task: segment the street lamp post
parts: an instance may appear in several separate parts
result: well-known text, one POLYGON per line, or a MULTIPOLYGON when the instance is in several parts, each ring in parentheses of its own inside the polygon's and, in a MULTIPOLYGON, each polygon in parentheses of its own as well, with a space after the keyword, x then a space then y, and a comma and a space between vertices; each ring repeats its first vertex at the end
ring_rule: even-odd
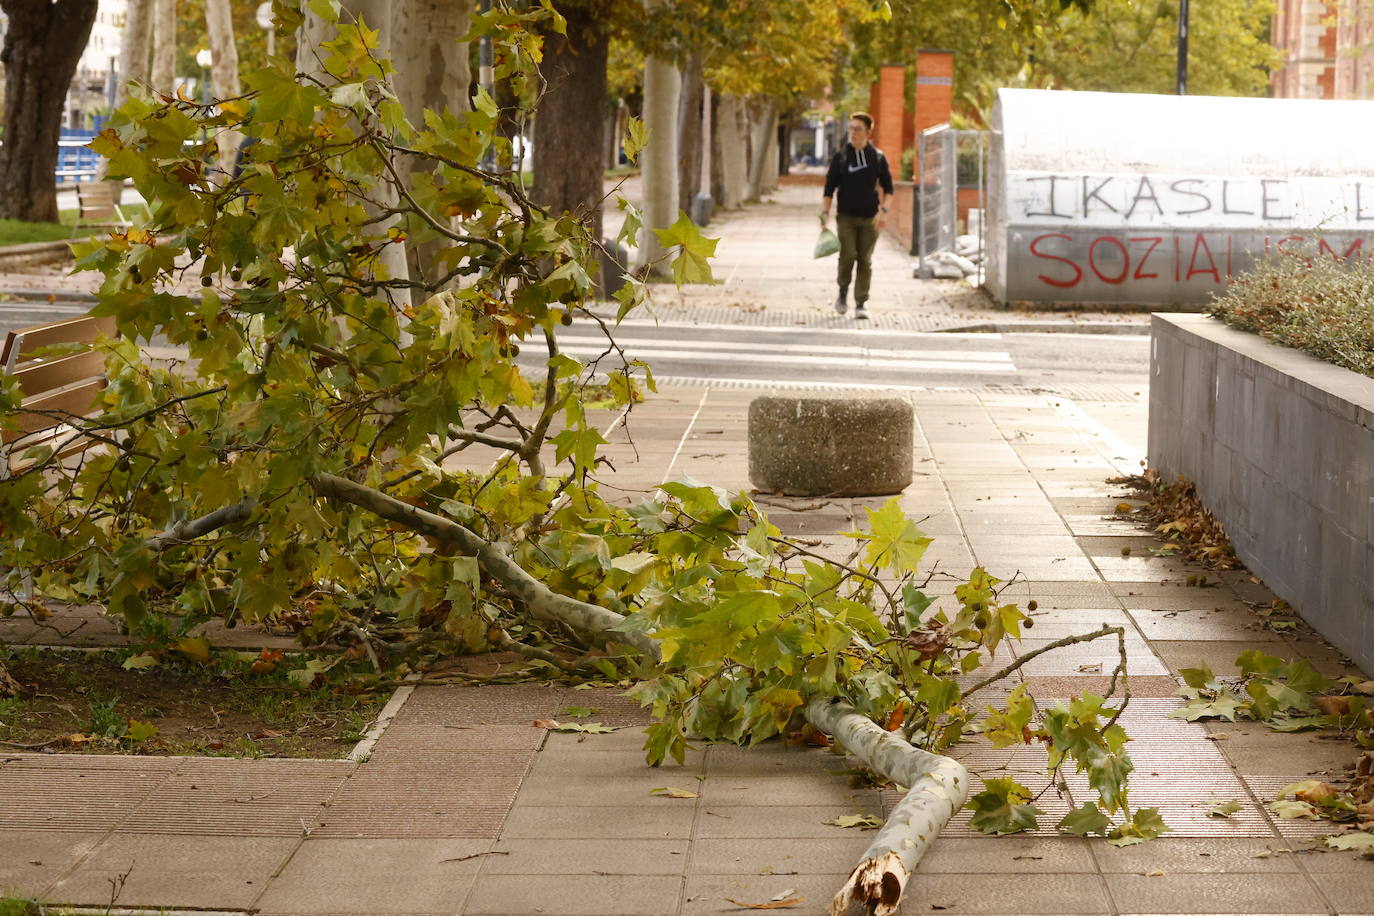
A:
POLYGON ((1177 52, 1178 56, 1177 67, 1177 95, 1187 95, 1188 41, 1189 0, 1180 0, 1177 52))
POLYGON ((262 2, 256 9, 256 23, 266 32, 266 51, 269 58, 274 56, 275 35, 274 20, 271 2, 262 2))
POLYGON ((210 98, 209 84, 210 78, 210 68, 213 62, 213 54, 207 47, 196 51, 195 60, 201 71, 201 90, 200 94, 202 104, 209 104, 210 98))

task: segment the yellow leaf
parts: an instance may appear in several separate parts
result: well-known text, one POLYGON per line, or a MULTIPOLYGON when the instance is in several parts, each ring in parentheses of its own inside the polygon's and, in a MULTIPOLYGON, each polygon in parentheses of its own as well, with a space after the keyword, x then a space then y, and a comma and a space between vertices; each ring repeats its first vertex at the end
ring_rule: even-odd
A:
POLYGON ((186 637, 179 640, 174 644, 173 648, 191 660, 202 664, 208 662, 210 658, 210 643, 203 637, 186 637))
POLYGON ((669 786, 652 789, 650 794, 656 796, 669 798, 684 799, 699 798, 700 794, 692 791, 676 787, 669 786))

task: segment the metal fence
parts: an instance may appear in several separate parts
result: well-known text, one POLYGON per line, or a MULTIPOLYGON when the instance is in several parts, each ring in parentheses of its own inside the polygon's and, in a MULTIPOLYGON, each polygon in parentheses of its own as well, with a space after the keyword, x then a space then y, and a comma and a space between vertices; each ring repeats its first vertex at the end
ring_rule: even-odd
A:
POLYGON ((914 232, 914 247, 923 271, 927 270, 929 257, 941 253, 957 253, 981 266, 984 249, 983 219, 978 219, 976 226, 966 227, 965 235, 976 235, 976 245, 960 244, 959 221, 959 189, 976 188, 976 208, 981 216, 986 204, 986 185, 988 142, 986 131, 954 129, 945 124, 924 130, 918 139, 915 178, 917 201, 914 232))

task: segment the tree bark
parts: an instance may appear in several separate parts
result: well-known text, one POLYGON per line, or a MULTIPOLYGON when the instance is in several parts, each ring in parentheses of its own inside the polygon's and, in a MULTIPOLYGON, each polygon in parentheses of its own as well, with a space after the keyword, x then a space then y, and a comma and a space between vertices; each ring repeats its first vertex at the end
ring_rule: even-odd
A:
POLYGON ((9 19, 0 54, 0 64, 6 72, 3 121, 4 141, 0 148, 0 218, 53 222, 58 220, 55 171, 65 96, 97 15, 97 0, 0 0, 0 7, 9 19))
MULTIPOLYGON (((232 18, 232 13, 229 0, 206 0, 205 9, 207 31, 212 58, 211 73, 214 95, 221 99, 238 97, 241 93, 237 53, 232 18)), ((225 181, 232 177, 237 154, 243 138, 237 131, 221 130, 216 137, 218 152, 218 165, 225 181)))
POLYGON ((535 115, 533 141, 534 201, 555 213, 566 211, 589 218, 596 240, 602 237, 603 158, 606 104, 608 95, 607 70, 609 31, 604 15, 598 15, 591 4, 559 5, 567 21, 566 35, 546 34, 540 73, 546 85, 535 115))
POLYGON ((470 110, 468 91, 470 83, 469 46, 459 40, 469 31, 472 0, 396 0, 392 14, 390 43, 397 70, 393 77, 396 94, 412 124, 424 126, 423 111, 429 109, 440 112, 446 109, 458 114, 470 110))
MULTIPOLYGON (((123 31, 121 38, 121 51, 114 98, 114 109, 121 107, 128 99, 131 80, 147 83, 149 75, 149 51, 152 21, 152 0, 128 0, 123 31)), ((109 181, 114 204, 120 204, 123 190, 123 179, 109 181)), ((108 160, 101 158, 97 167, 96 180, 104 180, 108 170, 108 160)))
POLYGON ((703 136, 701 130, 701 115, 703 99, 702 60, 700 54, 693 54, 682 72, 682 87, 679 105, 677 134, 679 142, 678 159, 678 208, 689 214, 693 213, 694 200, 700 188, 700 175, 703 152, 703 136))
MULTIPOLYGON (((637 257, 637 264, 658 274, 666 273, 666 250, 653 230, 667 228, 675 221, 678 196, 678 146, 677 123, 681 74, 673 62, 663 57, 650 56, 646 58, 643 83, 644 119, 648 132, 648 146, 641 155, 644 221, 637 257)), ((666 0, 644 0, 645 6, 651 9, 662 5, 666 0)))
POLYGON ((776 102, 765 97, 756 97, 746 101, 743 107, 745 111, 749 146, 747 188, 747 199, 756 200, 776 187, 776 178, 769 175, 776 172, 776 102))
POLYGON ((746 136, 742 126, 742 102, 736 95, 726 94, 720 97, 716 124, 717 154, 721 169, 722 184, 721 207, 728 209, 738 208, 743 202, 747 193, 747 179, 748 149, 746 136))
MULTIPOLYGON (((471 0, 396 0, 391 17, 393 34, 390 38, 393 57, 402 61, 393 77, 395 90, 410 122, 418 127, 424 126, 424 111, 463 113, 470 110, 469 88, 471 80, 468 43, 460 41, 470 28, 471 0)), ((410 279, 420 282, 435 282, 442 274, 432 265, 444 242, 438 240, 406 246, 410 279)), ((400 164, 408 177, 411 169, 422 167, 422 161, 411 156, 400 164)))
POLYGON ((154 35, 153 56, 149 80, 152 87, 157 91, 171 95, 175 89, 176 29, 176 0, 153 0, 153 31, 154 35))
POLYGON ((816 728, 831 735, 873 771, 909 789, 876 836, 829 908, 832 915, 838 916, 854 903, 875 916, 887 916, 896 912, 907 881, 944 826, 963 807, 969 792, 968 773, 964 766, 953 759, 921 750, 882 728, 839 699, 822 697, 810 701, 805 712, 808 720, 816 728))

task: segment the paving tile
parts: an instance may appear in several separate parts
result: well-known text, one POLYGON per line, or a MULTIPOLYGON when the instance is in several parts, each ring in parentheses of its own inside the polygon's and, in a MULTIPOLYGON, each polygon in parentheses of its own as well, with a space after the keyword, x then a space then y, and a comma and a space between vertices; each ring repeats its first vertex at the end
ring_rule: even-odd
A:
POLYGON ((874 796, 874 790, 850 787, 842 777, 827 774, 799 775, 735 775, 721 772, 702 782, 702 798, 705 805, 749 806, 806 805, 836 806, 869 803, 874 796))
POLYGON ((699 838, 694 842, 690 866, 690 874, 753 874, 770 873, 825 874, 848 875, 872 841, 874 831, 850 831, 848 836, 829 838, 810 838, 800 842, 761 842, 759 838, 699 838))
POLYGON ((94 849, 104 834, 40 830, 0 829, 0 892, 7 892, 19 896, 40 897, 45 889, 75 863, 94 849))
POLYGON ((123 905, 228 909, 248 908, 300 841, 288 838, 146 835, 114 835, 103 841, 77 869, 46 892, 49 899, 59 903, 106 904, 110 902, 111 880, 127 874, 117 900, 123 905))
POLYGON ((540 875, 682 875, 687 867, 689 842, 684 839, 628 839, 502 838, 492 848, 492 854, 484 865, 483 874, 540 875))
POLYGON ((1156 869, 1171 874, 1266 874, 1299 872, 1300 867, 1295 857, 1285 852, 1288 848, 1284 840, 1277 838, 1184 838, 1167 835, 1147 843, 1125 847, 1116 847, 1104 842, 1091 843, 1090 848, 1100 870, 1105 873, 1145 874, 1156 869), (1259 856, 1278 850, 1278 854, 1259 856))
POLYGON ((171 780, 181 761, 170 759, 31 755, 18 755, 7 759, 0 766, 0 825, 10 829, 26 828, 85 832, 107 830, 130 815, 151 793, 171 780))
POLYGON ((875 793, 872 798, 841 806, 806 806, 802 805, 748 806, 704 805, 696 834, 697 838, 758 838, 762 839, 839 838, 854 834, 853 828, 838 827, 828 822, 847 815, 864 814, 882 817, 882 805, 875 793))
MULTIPOLYGON (((1172 672, 1205 664, 1216 674, 1226 676, 1237 676, 1239 672, 1235 664, 1237 657, 1245 651, 1253 649, 1270 654, 1277 654, 1283 643, 1261 637, 1247 640, 1153 640, 1150 645, 1172 672)), ((1284 657, 1297 657, 1295 652, 1285 652, 1284 657)))
POLYGON ((183 761, 177 772, 119 825, 120 832, 217 835, 222 836, 299 836, 315 824, 325 806, 358 765, 345 761, 265 759, 192 759, 183 761))
POLYGON ((307 838, 256 904, 263 913, 343 913, 398 914, 460 911, 464 898, 476 876, 491 842, 486 840, 342 839, 321 839, 307 838))
POLYGON ((823 912, 848 876, 826 875, 728 875, 690 875, 686 881, 685 899, 682 911, 683 916, 706 916, 710 914, 729 914, 737 916, 748 911, 740 907, 775 902, 777 898, 800 901, 791 907, 777 911, 783 913, 818 914, 823 912))
POLYGON ((918 867, 919 874, 1050 874, 1093 873, 1098 870, 1089 849, 1093 842, 1071 837, 1033 837, 1013 835, 999 838, 969 838, 943 837, 932 846, 918 867))
POLYGON ((630 880, 615 876, 556 875, 549 876, 482 875, 473 886, 462 911, 467 916, 610 916, 671 916, 679 912, 684 879, 676 876, 643 876, 630 880))
POLYGON ((554 837, 572 839, 613 839, 622 838, 683 839, 691 836, 695 814, 695 805, 687 804, 672 805, 655 803, 618 806, 599 806, 593 809, 582 807, 519 805, 512 808, 501 831, 501 838, 537 838, 554 837))
POLYGON ((1017 874, 971 874, 954 875, 917 873, 907 885, 901 913, 929 915, 935 905, 954 913, 1009 914, 1063 914, 1108 913, 1113 910, 1102 877, 1095 875, 1064 874, 1054 875, 1017 874))
POLYGON ((1137 874, 1107 874, 1105 879, 1118 909, 1124 913, 1227 913, 1285 913, 1294 914, 1327 912, 1319 891, 1306 876, 1301 874, 1209 874, 1167 874, 1156 876, 1137 874))
POLYGON ((691 804, 692 799, 676 799, 654 796, 653 790, 665 787, 676 787, 705 794, 701 784, 691 773, 684 770, 666 771, 655 769, 641 775, 621 777, 615 780, 600 780, 589 774, 577 778, 551 773, 530 776, 520 785, 516 805, 584 807, 621 806, 639 804, 676 805, 691 804))

